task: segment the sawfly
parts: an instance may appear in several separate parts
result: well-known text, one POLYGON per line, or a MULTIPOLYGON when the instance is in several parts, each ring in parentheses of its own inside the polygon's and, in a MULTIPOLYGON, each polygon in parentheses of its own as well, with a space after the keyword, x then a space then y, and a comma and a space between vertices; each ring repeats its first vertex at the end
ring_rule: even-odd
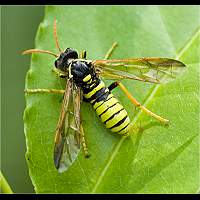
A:
POLYGON ((104 59, 100 60, 90 60, 86 59, 86 51, 83 51, 78 55, 77 51, 71 48, 68 48, 64 51, 61 50, 58 41, 56 26, 56 20, 54 20, 54 35, 56 46, 59 51, 59 55, 46 50, 34 49, 25 50, 22 54, 43 53, 49 54, 56 57, 55 64, 55 72, 61 77, 66 79, 66 85, 65 90, 49 89, 25 89, 26 94, 43 93, 56 93, 64 95, 60 114, 55 133, 54 154, 54 163, 59 172, 62 172, 68 169, 75 160, 80 150, 80 146, 82 145, 85 157, 89 157, 88 149, 86 143, 84 131, 81 122, 80 115, 81 101, 83 100, 91 103, 94 109, 101 120, 110 131, 125 136, 129 135, 130 125, 130 120, 126 110, 114 96, 111 91, 118 86, 131 101, 136 106, 143 110, 144 112, 165 124, 170 121, 152 112, 138 102, 120 81, 123 79, 127 79, 153 83, 157 84, 173 80, 187 67, 180 61, 168 58, 158 58, 160 57, 144 58, 116 59, 109 59, 113 51, 118 43, 114 43, 107 53, 104 59), (110 79, 115 79, 116 81, 107 87, 100 77, 100 76, 110 79))

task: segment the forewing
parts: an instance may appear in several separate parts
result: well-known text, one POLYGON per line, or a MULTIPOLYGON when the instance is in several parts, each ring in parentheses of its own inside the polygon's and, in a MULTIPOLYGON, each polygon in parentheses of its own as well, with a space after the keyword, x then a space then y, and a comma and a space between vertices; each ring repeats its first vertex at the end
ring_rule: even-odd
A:
POLYGON ((72 164, 75 160, 79 152, 80 148, 80 94, 80 88, 75 88, 75 84, 74 86, 72 79, 67 81, 66 89, 64 95, 61 111, 59 119, 56 130, 55 140, 54 153, 54 163, 59 172, 62 172, 68 169, 72 164))
POLYGON ((132 79, 146 82, 157 83, 163 83, 168 82, 175 79, 175 78, 185 70, 186 66, 181 62, 177 60, 166 58, 137 58, 133 59, 124 59, 102 60, 96 60, 92 62, 93 65, 100 74, 102 76, 106 77, 110 79, 132 79))

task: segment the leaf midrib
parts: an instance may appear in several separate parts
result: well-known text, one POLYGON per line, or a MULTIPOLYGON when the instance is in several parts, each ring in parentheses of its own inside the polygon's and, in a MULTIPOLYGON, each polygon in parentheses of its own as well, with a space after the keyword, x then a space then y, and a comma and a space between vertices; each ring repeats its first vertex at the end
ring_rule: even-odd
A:
MULTIPOLYGON (((92 189, 91 193, 95 193, 102 180, 104 176, 107 171, 107 170, 114 159, 123 142, 125 138, 126 137, 122 137, 117 144, 112 153, 105 166, 100 174, 100 175, 97 180, 96 184, 95 184, 93 189, 92 189)), ((200 34, 200 27, 198 27, 196 32, 193 35, 186 43, 183 47, 179 52, 175 59, 177 60, 189 49, 193 42, 200 34)), ((153 88, 152 92, 150 93, 148 97, 143 104, 145 106, 149 103, 154 96, 160 86, 161 85, 155 85, 153 88)), ((133 124, 137 121, 139 117, 142 113, 142 110, 139 110, 139 111, 133 119, 131 123, 132 124, 133 124)))

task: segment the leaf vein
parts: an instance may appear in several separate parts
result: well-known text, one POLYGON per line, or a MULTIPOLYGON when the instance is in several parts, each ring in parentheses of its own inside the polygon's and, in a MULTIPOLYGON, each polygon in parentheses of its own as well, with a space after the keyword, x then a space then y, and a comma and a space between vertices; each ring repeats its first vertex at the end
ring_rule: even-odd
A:
MULTIPOLYGON (((114 150, 111 155, 102 171, 101 171, 100 175, 97 180, 96 184, 94 186, 93 191, 92 189, 91 193, 95 193, 103 178, 111 164, 118 152, 125 138, 123 136, 116 145, 114 150)), ((177 59, 177 60, 189 49, 193 42, 200 33, 200 27, 199 27, 193 36, 190 38, 179 52, 175 59, 177 59)), ((149 103, 156 93, 160 85, 155 85, 152 91, 146 100, 143 105, 145 106, 149 103)), ((142 110, 140 110, 136 115, 134 118, 131 123, 132 125, 137 121, 139 117, 142 113, 142 110)))

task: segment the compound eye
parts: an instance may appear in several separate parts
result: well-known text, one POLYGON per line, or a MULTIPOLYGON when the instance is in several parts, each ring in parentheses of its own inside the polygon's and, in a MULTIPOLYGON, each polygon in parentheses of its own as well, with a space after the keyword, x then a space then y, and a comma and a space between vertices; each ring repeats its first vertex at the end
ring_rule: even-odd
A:
POLYGON ((72 58, 73 59, 77 59, 78 57, 78 53, 74 50, 70 48, 67 48, 65 51, 65 58, 67 59, 72 58))
POLYGON ((55 64, 54 62, 56 68, 58 68, 58 64, 57 60, 55 60, 55 64))

